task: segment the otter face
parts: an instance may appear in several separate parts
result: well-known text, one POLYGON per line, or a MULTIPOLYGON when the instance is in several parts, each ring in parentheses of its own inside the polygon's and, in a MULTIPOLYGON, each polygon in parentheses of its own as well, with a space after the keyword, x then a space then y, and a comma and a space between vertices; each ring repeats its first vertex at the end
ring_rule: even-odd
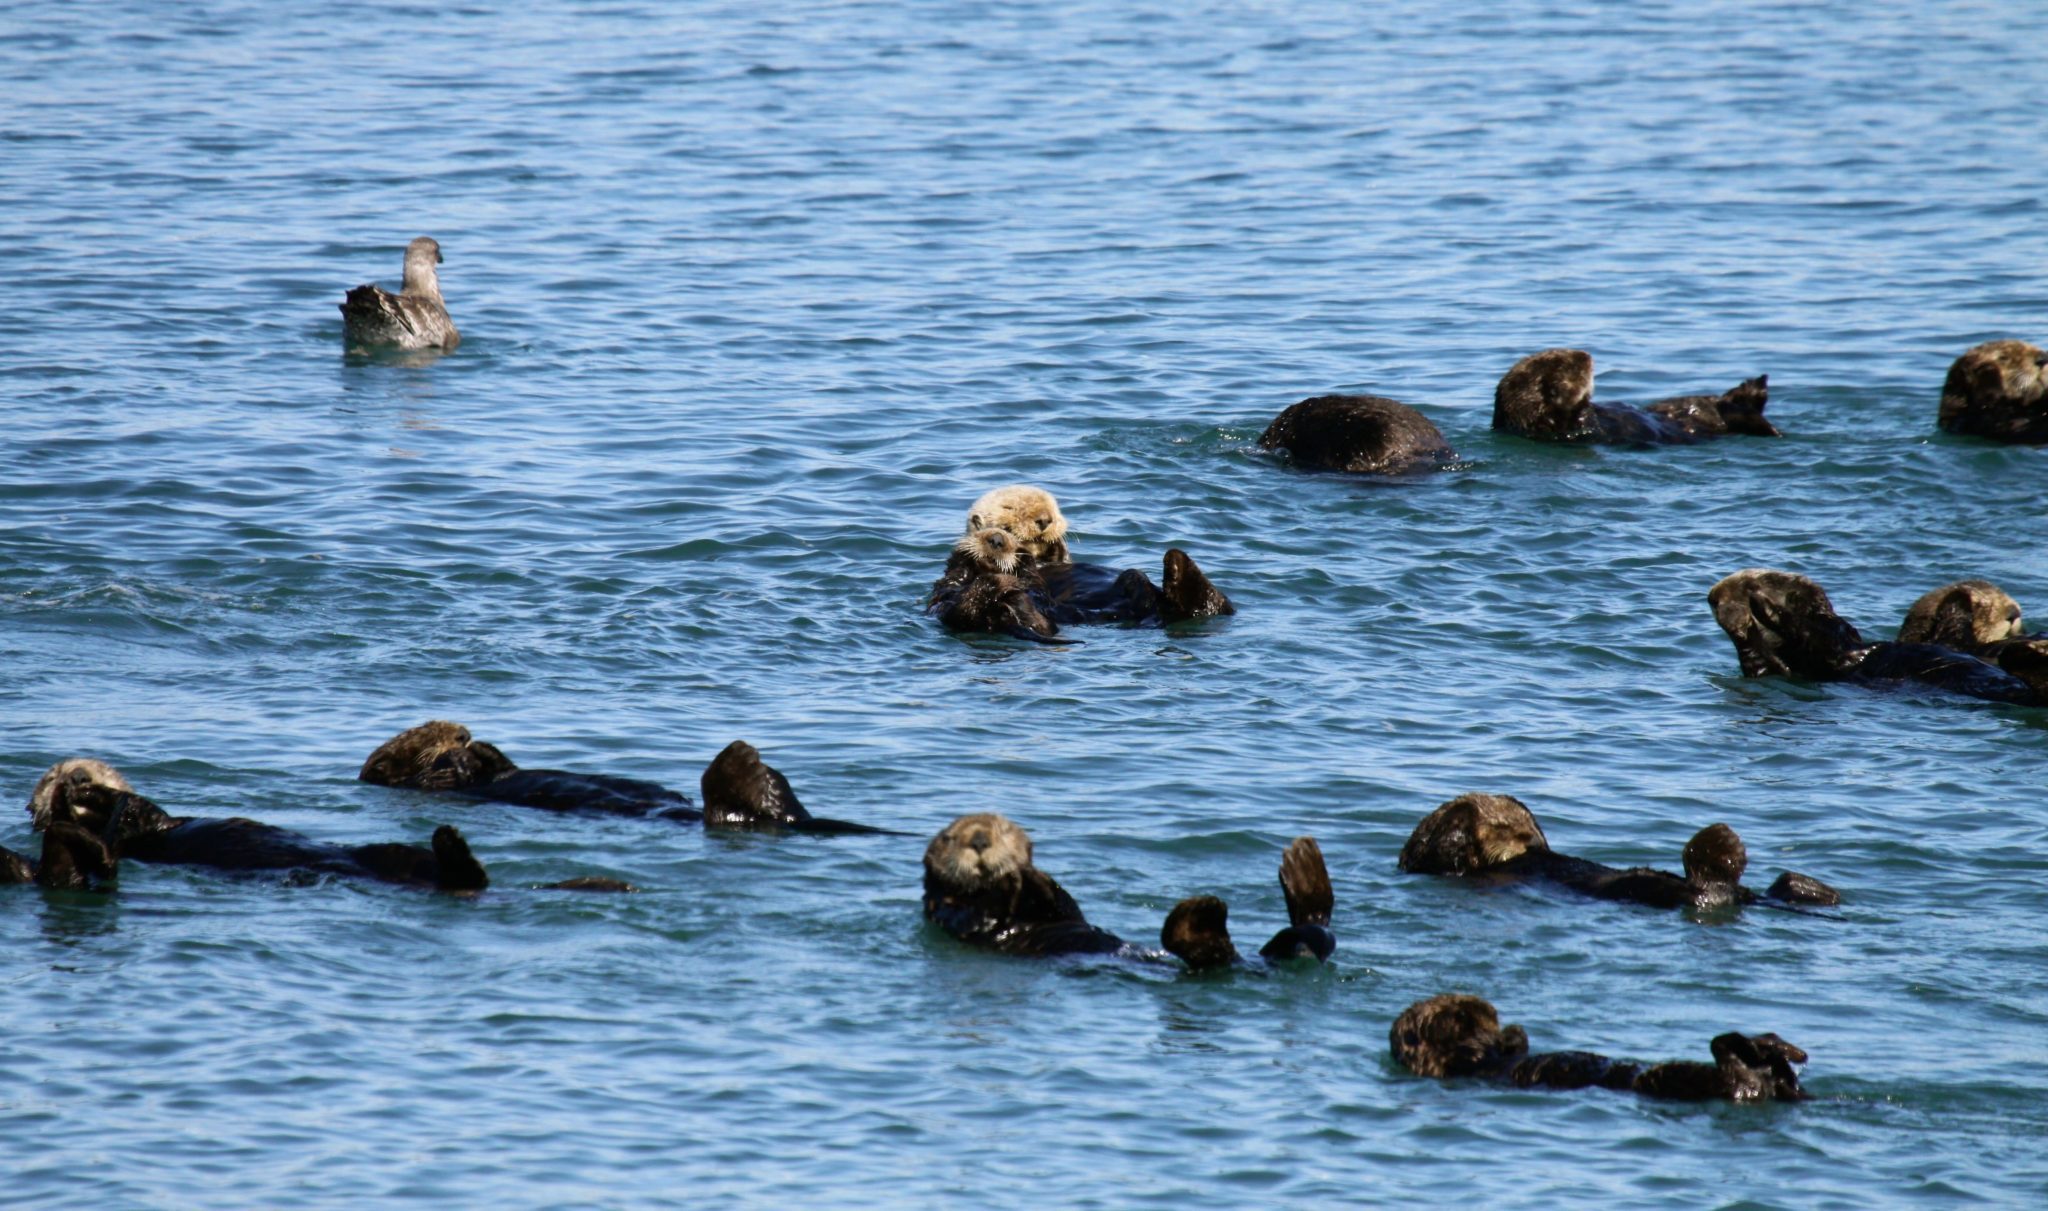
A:
POLYGON ((975 813, 958 818, 939 832, 929 844, 923 861, 928 874, 950 887, 971 892, 1012 882, 1032 863, 1032 847, 1029 837, 1019 826, 996 813, 975 813))
POLYGON ((1983 580, 1972 579, 1956 582, 1925 594, 1910 607, 1898 636, 1898 642, 1936 644, 1969 653, 1974 649, 2022 637, 2022 612, 2018 603, 1995 585, 1983 580))
POLYGON ((1497 867, 1531 851, 1540 852, 1548 850, 1547 840, 1530 810, 1511 796, 1487 794, 1466 794, 1439 806, 1415 827, 1398 860, 1399 869, 1412 873, 1464 875, 1497 867))
POLYGON ((1687 878, 1695 883, 1738 884, 1747 866, 1746 848, 1737 833, 1725 824, 1717 823, 1701 830, 1689 841, 1683 852, 1683 865, 1687 878))
POLYGON ((1016 484, 997 488, 985 494, 970 507, 966 528, 969 533, 990 528, 1005 530, 1017 540, 1021 554, 1049 562, 1063 562, 1065 554, 1063 541, 1068 525, 1052 495, 1043 489, 1030 485, 1016 484))
POLYGON ((1858 631, 1835 612, 1824 590, 1809 578, 1788 572, 1748 568, 1717 581, 1707 596, 1717 621, 1736 646, 1743 673, 1747 676, 1792 676, 1825 681, 1840 676, 1849 664, 1849 656, 1864 645, 1858 631))
POLYGON ((369 756, 358 774, 359 780, 373 784, 433 790, 455 789, 487 783, 517 768, 493 745, 473 740, 468 729, 456 723, 437 720, 403 731, 380 746, 369 756))
POLYGON ((1396 1060, 1418 1075, 1438 1078, 1471 1075, 1494 1070, 1528 1052, 1526 1033, 1518 1025, 1501 1029, 1495 1008, 1481 997, 1459 994, 1444 994, 1410 1005, 1395 1021, 1389 1031, 1390 1048, 1396 1060))
POLYGON ((113 767, 97 759, 73 758, 58 762, 48 769, 35 786, 27 808, 35 831, 45 831, 55 823, 81 823, 91 828, 97 808, 90 801, 109 792, 132 792, 133 788, 113 767))
POLYGON ((992 526, 969 531, 955 546, 956 551, 967 556, 977 569, 984 572, 1012 573, 1016 568, 1020 552, 1018 540, 1007 530, 992 526))
POLYGON ((1550 349, 1522 358, 1497 384, 1493 428, 1539 440, 1570 441, 1591 437, 1596 429, 1593 405, 1593 358, 1582 350, 1550 349))
POLYGON ((1972 347, 1953 363, 1944 384, 1937 421, 1943 430, 2017 441, 2040 442, 2048 439, 2048 352, 2022 340, 1997 340, 1972 347))

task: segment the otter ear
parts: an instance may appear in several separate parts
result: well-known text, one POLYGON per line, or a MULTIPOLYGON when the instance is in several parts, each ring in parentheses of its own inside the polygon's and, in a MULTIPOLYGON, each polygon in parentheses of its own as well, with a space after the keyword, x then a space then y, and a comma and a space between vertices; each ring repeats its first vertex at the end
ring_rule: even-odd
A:
POLYGON ((968 517, 967 524, 967 528, 969 532, 981 529, 986 528, 985 524, 980 517, 978 513, 971 512, 968 517))

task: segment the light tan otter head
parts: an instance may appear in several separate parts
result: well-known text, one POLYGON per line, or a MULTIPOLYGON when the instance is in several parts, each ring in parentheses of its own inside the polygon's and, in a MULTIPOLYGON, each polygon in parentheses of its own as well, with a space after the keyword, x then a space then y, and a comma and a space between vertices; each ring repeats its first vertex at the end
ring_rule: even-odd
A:
POLYGON ((1415 827, 1398 860, 1399 869, 1413 873, 1464 875, 1499 866, 1527 852, 1548 850, 1547 840, 1531 812, 1521 802, 1507 795, 1466 794, 1439 806, 1415 827))
POLYGON ((1898 642, 1936 644, 1965 652, 2022 636, 2022 612, 2017 602, 1992 583, 1972 578, 1941 587, 1922 596, 1909 609, 1898 636, 1898 642))
POLYGON ((929 844, 923 861, 927 874, 949 888, 969 893, 997 886, 1013 885, 1021 873, 1032 865, 1032 845, 1023 828, 996 813, 976 813, 960 817, 941 830, 929 844))
POLYGON ((1015 571, 1019 557, 1019 542, 1008 530, 991 526, 970 531, 956 543, 955 550, 966 556, 976 569, 986 572, 1010 573, 1015 571))
POLYGON ((1527 1035, 1518 1024, 1501 1028, 1495 1007, 1480 997, 1462 994, 1443 994, 1412 1004, 1396 1019, 1389 1031, 1390 1049, 1396 1060, 1418 1075, 1439 1078, 1481 1074, 1501 1067, 1528 1053, 1527 1035))
POLYGON ((403 267, 402 294, 440 299, 436 266, 443 261, 437 241, 430 237, 421 236, 412 240, 407 247, 403 267))
POLYGON ((1938 415, 1938 426, 1950 432, 1975 434, 1996 439, 2036 443, 2048 440, 2048 352, 2020 340, 1995 340, 1970 348, 1953 363, 1944 384, 1938 415))
POLYGON ((1520 359, 1497 384, 1492 428, 1540 440, 1567 441, 1588 438, 1595 430, 1593 405, 1594 377, 1593 359, 1587 352, 1571 349, 1548 349, 1520 359))
POLYGON ((1726 824, 1718 823, 1700 830, 1688 843, 1683 852, 1683 865, 1687 878, 1692 881, 1725 884, 1739 883, 1747 865, 1746 848, 1737 833, 1726 824))
POLYGON ((1717 621, 1735 645, 1745 676, 1794 676, 1817 681, 1840 676, 1851 665, 1850 654, 1864 645, 1858 631, 1836 614, 1824 590, 1815 581, 1794 573, 1765 569, 1746 569, 1723 578, 1710 589, 1708 599, 1717 621))
POLYGON ((103 761, 89 758, 71 758, 56 763, 44 773, 34 788, 27 809, 32 818, 32 827, 37 831, 46 831, 52 824, 73 822, 86 814, 73 801, 79 792, 95 788, 109 791, 132 792, 133 788, 119 772, 103 761))
POLYGON ((366 760, 357 777, 371 784, 438 790, 454 789, 487 783, 518 768, 493 745, 473 740, 468 729, 456 723, 436 720, 403 731, 377 748, 366 760))
POLYGON ((993 527, 1006 531, 1017 540, 1020 554, 1044 562, 1067 562, 1067 549, 1063 540, 1069 526, 1052 495, 1045 490, 1031 485, 1014 484, 991 490, 976 501, 969 510, 966 528, 968 533, 993 527))

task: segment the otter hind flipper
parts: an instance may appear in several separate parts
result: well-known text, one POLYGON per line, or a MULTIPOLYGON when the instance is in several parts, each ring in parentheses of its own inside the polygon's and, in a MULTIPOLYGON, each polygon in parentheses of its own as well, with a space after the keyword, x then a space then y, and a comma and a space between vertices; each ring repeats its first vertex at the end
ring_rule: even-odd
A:
POLYGON ((1197 896, 1183 900, 1170 911, 1162 927, 1160 938, 1162 947, 1182 959, 1192 970, 1201 971, 1227 966, 1237 961, 1239 956, 1230 938, 1227 927, 1227 904, 1215 896, 1197 896))
POLYGON ((812 819, 785 777, 762 760, 757 749, 743 740, 735 740, 723 749, 704 770, 700 782, 706 827, 745 829, 801 827, 812 819))
POLYGON ((1782 436, 1781 432, 1764 414, 1768 399, 1768 375, 1760 375, 1743 382, 1722 396, 1717 403, 1717 409, 1728 433, 1772 437, 1782 436))
POLYGON ((1156 610, 1161 622, 1174 622, 1234 614, 1234 607, 1227 597, 1214 587, 1189 555, 1179 548, 1169 548, 1163 559, 1163 588, 1159 592, 1156 610))
POLYGON ((1319 845, 1311 836, 1295 838, 1284 853, 1279 870, 1279 878, 1287 904, 1290 922, 1294 925, 1329 925, 1334 909, 1334 892, 1319 845))
POLYGON ((1831 886, 1815 878, 1796 872, 1781 872, 1765 893, 1766 898, 1788 904, 1824 906, 1835 906, 1841 903, 1841 894, 1831 886))
POLYGON ((440 890, 456 892, 482 891, 488 887, 489 879, 483 866, 474 856, 462 834, 450 824, 437 827, 432 837, 432 848, 437 868, 435 884, 440 890))

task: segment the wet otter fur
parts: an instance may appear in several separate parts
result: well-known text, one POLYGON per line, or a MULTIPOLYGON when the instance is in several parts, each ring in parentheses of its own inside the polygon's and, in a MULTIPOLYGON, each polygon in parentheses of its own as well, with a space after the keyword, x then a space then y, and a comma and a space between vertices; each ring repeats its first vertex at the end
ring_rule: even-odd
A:
POLYGON ((438 719, 401 732, 374 750, 358 772, 358 780, 377 785, 459 793, 471 798, 554 811, 586 811, 633 817, 650 816, 691 823, 703 818, 683 793, 640 779, 518 767, 494 745, 474 739, 466 726, 438 719))
POLYGON ((838 820, 815 817, 801 804, 785 776, 762 760, 758 751, 745 741, 735 740, 717 755, 702 774, 700 784, 706 828, 745 830, 783 830, 824 834, 885 833, 889 830, 838 820))
POLYGON ((2024 671, 2033 662, 2021 643, 2000 648, 1998 665, 1950 648, 1926 643, 1865 643, 1857 629, 1837 615, 1824 590, 1816 582, 1795 573, 1765 569, 1746 569, 1723 578, 1709 590, 1708 600, 1718 623, 1734 644, 1745 677, 1786 676, 1813 681, 1855 681, 1874 685, 1913 681, 1972 697, 2021 705, 2048 705, 2048 682, 2030 680, 2024 671))
MULTIPOLYGON (((1306 957, 1325 963, 1336 948, 1336 939, 1329 926, 1334 907, 1334 892, 1318 845, 1312 837, 1296 838, 1283 854, 1278 874, 1291 924, 1274 935, 1258 953, 1270 963, 1306 957)), ((1182 959, 1192 970, 1201 971, 1241 962, 1227 930, 1227 904, 1215 896, 1197 896, 1183 900, 1171 910, 1161 929, 1161 946, 1182 959)))
POLYGON ((1058 637, 1059 625, 1040 607, 1044 597, 1020 577, 994 572, 977 572, 960 581, 936 588, 926 614, 937 613, 942 625, 953 632, 989 632, 1047 645, 1068 645, 1079 641, 1058 637))
POLYGON ((2048 444, 2048 351, 2020 340, 1995 340, 1971 347, 1952 364, 1943 386, 1936 423, 1942 430, 2014 444, 2048 444))
POLYGON ((1414 408, 1386 397, 1334 394, 1308 398, 1281 411, 1257 440, 1261 449, 1285 449, 1294 463, 1309 468, 1368 474, 1395 474, 1434 467, 1457 457, 1436 426, 1414 408))
POLYGON ((117 863, 104 842, 76 824, 60 821, 43 832, 40 862, 34 862, 4 847, 0 847, 0 885, 33 883, 48 889, 91 890, 115 878, 117 863))
POLYGON ((113 860, 131 859, 148 863, 196 865, 235 871, 307 870, 454 892, 477 892, 488 886, 488 877, 457 829, 444 825, 434 831, 431 849, 402 843, 340 846, 317 842, 293 831, 243 818, 177 818, 132 790, 124 778, 100 761, 72 758, 53 765, 39 780, 28 804, 35 828, 48 832, 69 824, 101 839, 113 860))
POLYGON ((1897 642, 1933 644, 1993 661, 2005 643, 2026 638, 2022 628, 2022 610, 2016 601, 1997 586, 1981 579, 1965 579, 1931 591, 1912 603, 1898 633, 1897 642))
POLYGON ((968 534, 991 528, 1007 532, 1016 540, 1020 555, 1031 560, 1062 564, 1070 559, 1064 539, 1068 524, 1052 495, 1044 489, 1032 485, 1013 484, 990 490, 974 502, 969 510, 965 529, 968 534))
POLYGON ((1022 828, 997 813, 976 813, 957 818, 934 837, 924 855, 923 915, 960 941, 1014 955, 1034 956, 1114 952, 1125 947, 1121 939, 1089 924, 1071 896, 1053 878, 1034 866, 1032 843, 1022 828))
POLYGON ((1501 1026, 1496 1009, 1480 997, 1446 993, 1412 1004, 1393 1022, 1388 1035, 1393 1058, 1418 1075, 1435 1078, 1486 1077, 1524 1088, 1580 1089, 1595 1086, 1669 1100, 1796 1101, 1807 1100, 1793 1065, 1807 1062, 1806 1052, 1773 1034, 1747 1036, 1732 1032, 1714 1037, 1709 1046, 1715 1062, 1673 1061, 1646 1066, 1579 1051, 1529 1054, 1527 1035, 1520 1025, 1501 1026))
POLYGON ((448 313, 439 289, 436 266, 443 260, 437 241, 427 236, 410 241, 404 256, 402 290, 396 296, 372 283, 349 290, 340 308, 344 318, 345 342, 351 350, 382 346, 413 350, 435 348, 452 351, 461 339, 448 313))
POLYGON ((1640 407, 1594 403, 1594 359, 1582 350, 1552 348, 1520 359, 1497 383, 1492 428, 1535 440, 1611 444, 1688 444, 1730 434, 1780 436, 1779 431, 1763 414, 1768 401, 1767 376, 1753 378, 1722 394, 1677 397, 1640 407))
POLYGON ((1416 825, 1398 858, 1398 867, 1405 872, 1457 876, 1539 877, 1595 898, 1636 903, 1662 908, 1685 907, 1705 910, 1769 901, 1800 905, 1835 905, 1840 894, 1819 880, 1792 872, 1781 874, 1761 896, 1740 884, 1747 867, 1747 851, 1736 832, 1724 824, 1713 824, 1696 833, 1683 850, 1683 876, 1645 867, 1621 869, 1553 851, 1532 812, 1518 800, 1506 795, 1467 794, 1442 804, 1416 825))

